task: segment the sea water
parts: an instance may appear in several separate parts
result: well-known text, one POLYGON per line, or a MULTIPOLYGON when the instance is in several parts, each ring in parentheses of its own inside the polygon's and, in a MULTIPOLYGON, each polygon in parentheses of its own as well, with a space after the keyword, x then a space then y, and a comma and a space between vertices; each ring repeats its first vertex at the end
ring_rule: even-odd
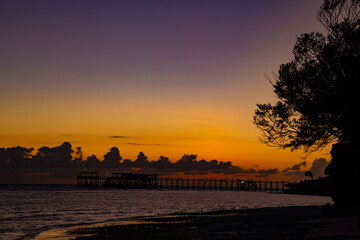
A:
POLYGON ((118 189, 78 189, 73 185, 0 185, 0 239, 31 239, 46 231, 84 225, 125 221, 151 216, 165 216, 170 214, 224 210, 230 210, 282 206, 307 205, 320 205, 332 202, 330 197, 280 194, 259 192, 227 191, 212 190, 154 190, 118 189))

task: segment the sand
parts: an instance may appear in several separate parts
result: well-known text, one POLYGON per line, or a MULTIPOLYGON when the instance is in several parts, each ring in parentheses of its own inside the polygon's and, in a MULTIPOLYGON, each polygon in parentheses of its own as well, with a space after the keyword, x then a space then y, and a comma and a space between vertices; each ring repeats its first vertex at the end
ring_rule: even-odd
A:
POLYGON ((146 239, 150 240, 173 239, 360 239, 360 229, 359 225, 360 213, 342 212, 328 206, 296 206, 292 207, 281 207, 243 210, 200 213, 141 219, 127 224, 118 224, 99 227, 95 227, 83 228, 71 231, 72 236, 77 239, 146 239))

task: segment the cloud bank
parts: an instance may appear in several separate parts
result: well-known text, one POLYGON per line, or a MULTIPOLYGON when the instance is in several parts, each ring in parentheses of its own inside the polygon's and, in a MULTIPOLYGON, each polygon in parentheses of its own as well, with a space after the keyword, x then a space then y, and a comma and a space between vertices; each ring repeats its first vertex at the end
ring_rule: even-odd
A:
MULTIPOLYGON (((281 172, 276 168, 272 169, 244 169, 238 166, 233 166, 231 161, 206 160, 204 159, 198 160, 197 155, 191 154, 184 154, 178 161, 174 162, 169 161, 168 157, 161 156, 156 160, 149 160, 147 156, 141 151, 135 160, 127 159, 123 159, 118 148, 113 147, 105 154, 101 160, 96 156, 92 155, 83 160, 83 155, 80 147, 73 149, 72 145, 67 141, 58 146, 52 147, 45 146, 38 149, 20 147, 0 148, 0 183, 21 182, 28 180, 33 181, 47 178, 58 179, 73 179, 77 171, 98 171, 152 173, 162 175, 173 175, 177 173, 182 173, 185 175, 196 175, 219 174, 237 176, 249 176, 261 178, 265 178, 273 176, 281 172)), ((302 162, 291 167, 286 168, 282 173, 289 175, 303 174, 304 171, 300 171, 301 167, 306 166, 306 162, 302 162)), ((314 161, 311 169, 316 176, 325 165, 326 159, 321 159, 314 161)))
POLYGON ((288 176, 292 176, 298 178, 304 178, 306 172, 308 171, 311 172, 314 178, 325 177, 324 171, 330 162, 323 158, 320 158, 313 160, 312 165, 308 170, 304 169, 307 165, 306 161, 303 161, 290 167, 285 168, 282 172, 284 175, 288 176))

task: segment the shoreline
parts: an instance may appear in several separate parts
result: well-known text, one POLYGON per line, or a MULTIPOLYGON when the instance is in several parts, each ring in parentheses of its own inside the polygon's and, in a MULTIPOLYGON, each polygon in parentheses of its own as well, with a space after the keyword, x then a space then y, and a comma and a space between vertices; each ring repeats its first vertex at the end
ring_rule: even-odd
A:
POLYGON ((307 206, 267 207, 254 209, 234 210, 230 210, 184 214, 180 214, 157 217, 148 217, 142 218, 100 226, 84 226, 71 229, 67 231, 69 238, 80 240, 110 239, 155 239, 161 240, 164 239, 360 239, 360 227, 359 225, 360 213, 347 213, 338 211, 331 206, 327 205, 313 205, 307 206))

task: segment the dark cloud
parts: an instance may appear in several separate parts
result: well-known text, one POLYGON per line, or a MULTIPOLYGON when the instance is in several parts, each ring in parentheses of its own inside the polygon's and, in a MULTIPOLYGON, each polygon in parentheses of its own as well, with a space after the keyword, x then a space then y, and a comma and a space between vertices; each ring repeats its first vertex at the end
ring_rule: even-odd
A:
POLYGON ((116 168, 120 167, 120 161, 122 160, 122 156, 121 158, 120 153, 117 147, 112 147, 109 151, 109 152, 104 155, 104 159, 101 164, 103 168, 116 168))
POLYGON ((282 173, 286 176, 289 176, 297 178, 303 178, 305 176, 305 172, 307 171, 303 171, 300 170, 296 171, 292 171, 284 172, 282 173))
POLYGON ((314 160, 311 167, 308 171, 309 171, 313 174, 314 178, 324 177, 325 176, 324 171, 326 167, 327 167, 330 162, 323 158, 319 158, 314 160))
POLYGON ((232 175, 237 174, 244 173, 244 171, 241 167, 237 166, 232 166, 226 169, 222 169, 222 173, 226 175, 232 175))
MULTIPOLYGON (((147 156, 141 151, 135 160, 127 159, 123 159, 118 148, 113 146, 100 160, 97 156, 92 155, 83 160, 82 147, 73 148, 69 142, 65 142, 59 146, 51 147, 45 146, 40 148, 36 151, 32 148, 15 147, 9 148, 0 148, 0 182, 5 183, 6 181, 20 183, 22 179, 26 183, 39 181, 43 183, 44 179, 51 178, 52 180, 65 178, 73 181, 77 171, 94 171, 103 172, 110 171, 125 172, 152 173, 162 175, 172 175, 176 173, 182 173, 186 175, 195 175, 218 174, 249 177, 254 176, 263 178, 271 176, 278 173, 278 168, 257 170, 252 168, 248 169, 244 169, 238 166, 233 166, 230 161, 206 160, 204 159, 198 160, 197 155, 191 154, 184 154, 178 161, 170 162, 168 158, 164 156, 160 156, 157 160, 149 160, 147 156), (31 177, 36 180, 31 181, 31 177)), ((323 159, 319 159, 313 162, 312 169, 315 176, 318 172, 317 169, 323 169, 325 165, 323 159)), ((286 169, 285 174, 295 174, 300 167, 305 166, 306 162, 302 162, 286 169)))
POLYGON ((305 170, 301 170, 301 168, 306 166, 306 161, 303 161, 290 167, 288 167, 281 172, 286 176, 289 176, 297 178, 303 178, 304 176, 305 170))
POLYGON ((304 161, 291 167, 287 167, 283 172, 284 175, 291 176, 299 178, 303 178, 305 176, 305 172, 308 171, 309 171, 313 174, 314 178, 323 177, 325 176, 324 171, 327 166, 329 163, 326 159, 322 158, 318 158, 320 159, 315 159, 312 163, 311 169, 307 170, 304 169, 304 167, 302 171, 301 168, 306 166, 306 162, 304 161))
POLYGON ((101 163, 99 159, 94 155, 90 155, 92 156, 87 157, 86 163, 86 167, 89 168, 99 168, 101 167, 101 163))
POLYGON ((150 162, 146 159, 148 159, 143 152, 140 152, 137 157, 137 158, 133 163, 133 167, 146 168, 148 168, 150 166, 150 162))
POLYGON ((120 139, 124 139, 133 138, 131 137, 125 136, 115 135, 113 136, 109 136, 108 138, 120 139))
POLYGON ((298 171, 302 168, 301 167, 305 166, 304 167, 306 166, 306 161, 302 161, 304 162, 301 162, 298 164, 291 166, 293 167, 288 167, 284 170, 282 171, 285 173, 291 171, 298 171))
POLYGON ((252 168, 251 168, 245 171, 243 172, 247 174, 253 174, 258 172, 254 169, 252 168))
POLYGON ((276 168, 272 169, 268 169, 266 170, 264 169, 258 170, 258 175, 256 175, 256 177, 261 178, 265 178, 270 177, 270 176, 278 173, 278 169, 276 168))
POLYGON ((155 144, 148 144, 136 143, 130 142, 126 144, 130 145, 143 146, 160 146, 160 144, 159 143, 155 144))

